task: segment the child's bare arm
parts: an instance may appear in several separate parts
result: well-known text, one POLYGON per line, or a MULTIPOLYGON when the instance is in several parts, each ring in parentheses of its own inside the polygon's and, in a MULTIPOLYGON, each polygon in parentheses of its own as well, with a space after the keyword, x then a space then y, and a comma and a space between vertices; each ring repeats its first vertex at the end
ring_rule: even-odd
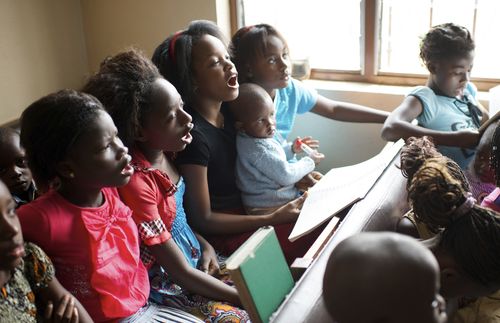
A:
POLYGON ((382 139, 389 141, 395 141, 401 138, 407 138, 411 136, 422 137, 427 129, 421 127, 413 124, 412 121, 421 114, 423 109, 420 101, 416 97, 408 96, 403 101, 389 116, 385 122, 382 129, 382 139))
POLYGON ((317 114, 334 120, 351 122, 370 123, 383 123, 389 115, 388 112, 356 104, 331 100, 318 94, 317 102, 311 111, 317 114))
POLYGON ((395 141, 401 138, 405 139, 412 136, 417 137, 428 136, 432 137, 436 145, 442 145, 468 148, 477 145, 480 137, 478 132, 467 129, 458 131, 440 131, 428 129, 414 124, 411 122, 422 113, 422 104, 415 96, 409 96, 404 99, 401 105, 396 108, 387 119, 382 129, 382 138, 388 141, 395 141))
POLYGON ((39 294, 41 298, 41 302, 42 306, 48 306, 49 311, 53 312, 45 315, 45 320, 48 322, 84 322, 82 323, 93 322, 90 316, 80 302, 65 289, 55 277, 49 283, 47 287, 40 290, 39 294), (76 307, 77 313, 73 312, 76 307))
POLYGON ((254 230, 264 225, 268 224, 264 216, 244 216, 237 214, 220 213, 212 211, 211 207, 207 176, 207 167, 191 164, 179 165, 179 170, 183 177, 186 184, 186 190, 184 196, 184 206, 192 227, 199 232, 206 234, 232 234, 254 230))
POLYGON ((197 269, 190 266, 179 248, 173 240, 174 239, 170 239, 165 242, 150 247, 150 250, 160 264, 178 285, 193 293, 215 300, 223 300, 239 306, 241 303, 236 289, 227 285, 221 281, 197 269))

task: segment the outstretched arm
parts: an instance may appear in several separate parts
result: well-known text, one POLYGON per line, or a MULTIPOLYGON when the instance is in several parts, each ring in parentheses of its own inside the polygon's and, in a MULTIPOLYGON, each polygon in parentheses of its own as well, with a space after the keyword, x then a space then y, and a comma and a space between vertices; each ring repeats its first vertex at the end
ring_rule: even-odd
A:
POLYGON ((384 123, 389 114, 388 112, 356 104, 331 100, 323 96, 319 95, 317 101, 311 111, 319 115, 332 119, 340 121, 367 123, 384 123))
POLYGON ((192 164, 185 164, 178 167, 185 181, 186 187, 186 191, 184 195, 184 204, 189 221, 193 228, 199 232, 213 234, 233 234, 251 231, 265 225, 271 225, 294 222, 297 218, 305 197, 300 197, 296 199, 270 214, 264 215, 252 215, 230 214, 213 211, 211 209, 207 177, 207 168, 203 166, 192 164))
POLYGON ((428 136, 432 137, 436 145, 442 145, 468 148, 476 145, 480 137, 478 132, 470 130, 450 131, 440 131, 429 129, 413 124, 412 121, 422 113, 423 109, 422 105, 418 98, 411 96, 407 96, 401 104, 389 116, 383 126, 381 135, 384 140, 391 141, 395 141, 401 138, 405 139, 412 136, 417 137, 428 136))

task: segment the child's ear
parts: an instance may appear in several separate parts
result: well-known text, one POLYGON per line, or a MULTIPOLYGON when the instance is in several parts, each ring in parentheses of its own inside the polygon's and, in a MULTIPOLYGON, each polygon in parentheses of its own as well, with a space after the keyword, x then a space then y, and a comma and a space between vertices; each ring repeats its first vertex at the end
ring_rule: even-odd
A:
POLYGON ((75 173, 73 169, 72 162, 70 161, 60 161, 56 166, 56 171, 59 176, 67 179, 71 179, 75 178, 75 173))
POLYGON ((451 286, 455 286, 460 283, 461 275, 455 268, 451 267, 446 267, 442 269, 441 269, 440 273, 441 279, 441 285, 442 289, 443 287, 447 289, 451 286))
POLYGON ((428 62, 427 65, 427 67, 429 71, 431 74, 435 74, 437 69, 436 63, 434 62, 428 62))

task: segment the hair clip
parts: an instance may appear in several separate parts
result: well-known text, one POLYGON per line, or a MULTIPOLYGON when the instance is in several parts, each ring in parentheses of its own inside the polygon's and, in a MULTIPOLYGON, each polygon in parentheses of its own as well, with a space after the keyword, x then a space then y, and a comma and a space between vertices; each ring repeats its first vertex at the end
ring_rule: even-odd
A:
POLYGON ((465 195, 465 201, 453 211, 453 216, 457 219, 468 213, 474 206, 477 201, 474 197, 473 197, 471 192, 467 192, 465 195))
POLYGON ((255 25, 248 25, 250 26, 243 27, 243 35, 248 33, 250 31, 255 28, 255 25))
POLYGON ((175 44, 180 35, 182 35, 184 31, 183 30, 179 30, 173 35, 169 45, 169 55, 174 64, 176 63, 175 56, 175 44))

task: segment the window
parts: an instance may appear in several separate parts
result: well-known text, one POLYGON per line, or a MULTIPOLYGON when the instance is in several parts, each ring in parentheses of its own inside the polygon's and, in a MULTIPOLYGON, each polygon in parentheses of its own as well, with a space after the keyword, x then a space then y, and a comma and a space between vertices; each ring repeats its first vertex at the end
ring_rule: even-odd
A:
POLYGON ((263 0, 249 0, 243 1, 244 17, 244 25, 251 25, 265 22, 276 27, 284 36, 290 48, 291 56, 295 59, 308 58, 312 68, 318 68, 334 70, 342 70, 361 71, 360 49, 361 25, 359 20, 360 14, 360 0, 347 1, 343 0, 310 0, 306 2, 302 0, 275 1, 263 0), (339 6, 343 10, 336 10, 339 6))
POLYGON ((472 75, 474 83, 482 90, 487 90, 500 82, 500 61, 496 56, 496 30, 500 30, 500 0, 350 0, 310 0, 306 2, 298 0, 237 0, 238 24, 240 26, 264 22, 275 26, 285 37, 289 43, 291 58, 296 59, 308 58, 312 69, 312 78, 371 82, 383 84, 401 84, 414 85, 424 83, 428 73, 419 58, 419 41, 431 26, 447 22, 454 22, 468 28, 473 34, 476 44, 476 54, 472 75))

